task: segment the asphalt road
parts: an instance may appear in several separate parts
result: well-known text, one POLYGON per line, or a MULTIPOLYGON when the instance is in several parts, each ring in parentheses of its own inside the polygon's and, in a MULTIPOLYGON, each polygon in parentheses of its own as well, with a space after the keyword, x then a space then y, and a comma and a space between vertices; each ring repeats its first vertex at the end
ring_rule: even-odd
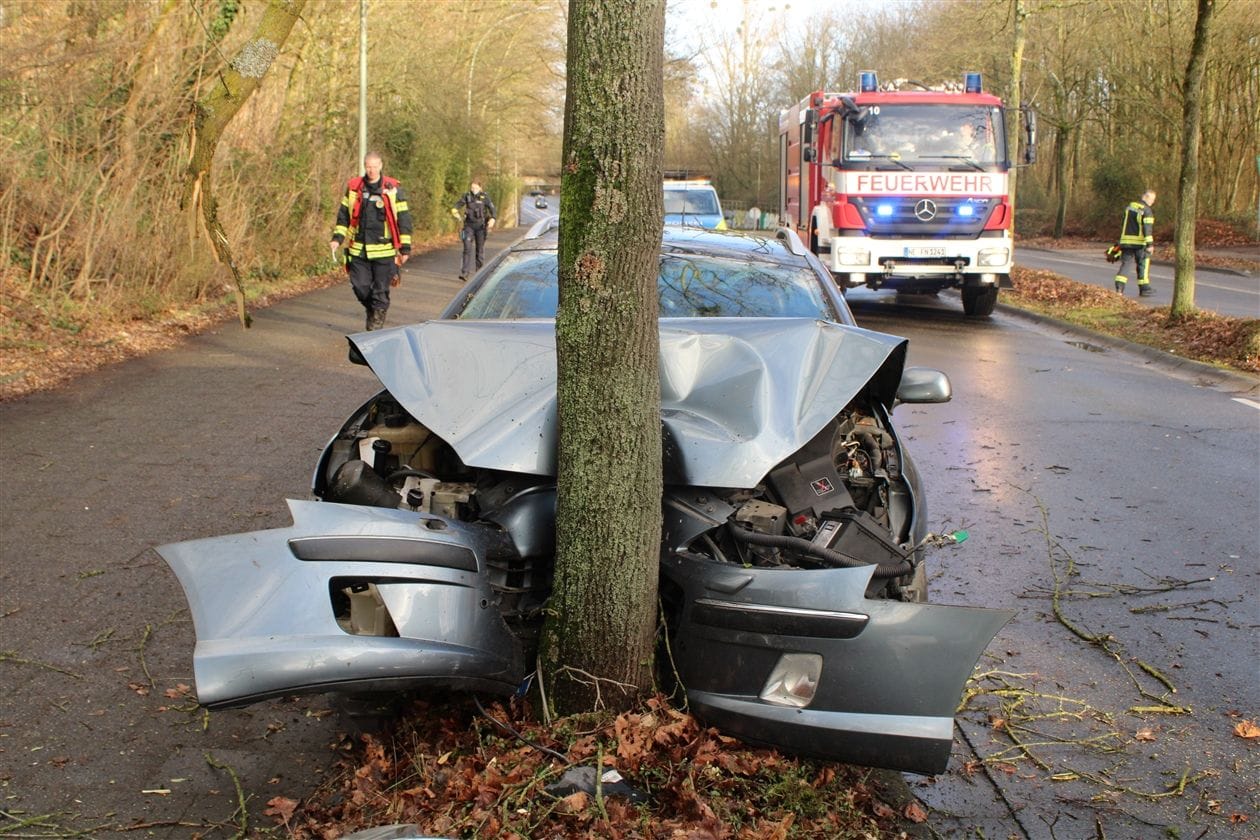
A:
MULTIPOLYGON (((1248 318, 1260 318, 1260 274, 1245 275, 1236 272, 1196 267, 1195 302, 1199 308, 1220 314, 1248 318)), ((1052 271, 1078 281, 1112 290, 1114 283, 1115 267, 1104 260, 1101 251, 1047 250, 1017 246, 1015 261, 1018 266, 1052 271)), ((1153 263, 1150 268, 1150 278, 1155 294, 1144 298, 1137 297, 1137 290, 1130 267, 1126 295, 1144 304, 1152 306, 1170 306, 1172 299, 1174 268, 1168 264, 1153 263)))
POLYGON ((1235 724, 1260 717, 1260 568, 1260 381, 1180 371, 1000 311, 989 323, 965 320, 956 299, 933 300, 859 291, 848 295, 860 325, 910 337, 910 363, 936 367, 950 374, 956 397, 946 406, 903 406, 894 413, 924 477, 932 530, 963 527, 970 540, 930 556, 931 600, 943 603, 1011 607, 1020 611, 990 646, 961 722, 949 773, 913 786, 933 808, 932 826, 946 837, 1051 838, 1256 837, 1260 808, 1257 744, 1234 735, 1235 724), (1230 824, 1231 815, 1247 816, 1251 822, 1230 824))
MULTIPOLYGON (((152 548, 170 541, 289 525, 284 498, 309 498, 309 478, 319 451, 345 418, 380 387, 368 369, 347 363, 345 335, 362 329, 363 315, 346 283, 255 312, 252 330, 230 323, 167 351, 91 374, 55 391, 0 404, 0 716, 0 836, 13 836, 19 823, 30 821, 26 836, 151 837, 237 837, 244 825, 235 784, 246 791, 249 833, 274 821, 261 814, 272 796, 300 799, 316 785, 359 722, 322 698, 264 703, 247 709, 202 713, 191 700, 193 632, 179 583, 152 548)), ((417 256, 406 266, 389 315, 394 324, 433 317, 458 288, 459 251, 451 248, 417 256)), ((517 233, 493 233, 487 245, 500 248, 517 233)))
MULTIPOLYGON (((1180 374, 1001 313, 987 323, 964 320, 956 300, 898 302, 896 295, 854 292, 849 296, 864 326, 911 336, 911 363, 939 367, 951 375, 957 397, 947 406, 903 406, 897 413, 928 488, 931 525, 968 528, 968 542, 931 555, 934 601, 1018 608, 1019 614, 990 647, 947 774, 914 784, 933 809, 932 826, 947 837, 1147 838, 1176 826, 1180 837, 1253 837, 1258 822, 1256 743, 1232 735, 1237 720, 1259 718, 1257 613, 1260 501, 1260 393, 1180 374), (1052 613, 1057 578, 1059 611, 1075 627, 1108 637, 1109 652, 1075 637, 1052 613), (1029 744, 1036 761, 1010 751, 1009 731, 1029 744), (1181 714, 1130 711, 1169 703, 1189 710, 1181 714), (1178 689, 1174 695, 1138 663, 1150 666, 1178 689), (1251 814, 1250 824, 1230 824, 1230 814, 1251 814)), ((289 524, 283 498, 306 498, 314 458, 343 419, 376 389, 370 371, 345 363, 345 334, 361 328, 361 312, 344 284, 258 311, 251 331, 228 324, 171 350, 102 371, 49 393, 0 404, 0 796, 0 831, 30 820, 30 834, 105 837, 233 837, 272 823, 262 812, 272 796, 303 798, 349 742, 356 721, 321 697, 204 714, 190 701, 192 632, 180 587, 151 547, 167 542, 289 524)), ((458 253, 448 248, 410 261, 389 316, 394 324, 432 317, 457 289, 458 253)), ((517 232, 493 234, 490 245, 501 246, 517 232)))

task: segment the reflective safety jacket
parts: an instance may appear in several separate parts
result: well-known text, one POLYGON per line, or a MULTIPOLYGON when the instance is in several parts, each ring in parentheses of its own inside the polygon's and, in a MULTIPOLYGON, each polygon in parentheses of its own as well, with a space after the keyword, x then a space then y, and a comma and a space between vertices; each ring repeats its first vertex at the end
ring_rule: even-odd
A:
POLYGON ((1153 242, 1153 227, 1155 221, 1152 208, 1142 200, 1130 202, 1125 208, 1121 233, 1117 244, 1126 247, 1149 247, 1153 242))
POLYGON ((350 240, 345 252, 348 256, 372 259, 392 258, 397 254, 410 254, 412 240, 412 222, 406 197, 397 180, 383 175, 376 183, 369 183, 361 176, 349 180, 339 208, 333 239, 340 243, 350 240))

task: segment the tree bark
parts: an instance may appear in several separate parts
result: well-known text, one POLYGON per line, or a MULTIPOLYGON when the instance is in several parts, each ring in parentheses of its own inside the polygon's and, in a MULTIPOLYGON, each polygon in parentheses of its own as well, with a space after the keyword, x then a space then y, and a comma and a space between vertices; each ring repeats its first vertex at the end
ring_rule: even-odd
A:
POLYGON ((1070 146, 1073 141, 1072 126, 1059 126, 1056 131, 1055 154, 1055 173, 1057 192, 1057 202, 1053 237, 1059 239, 1064 235, 1070 194, 1069 164, 1070 146))
POLYGON ((228 266, 233 276, 239 318, 243 326, 248 327, 251 320, 246 310, 243 280, 233 257, 231 248, 217 215, 217 207, 212 188, 211 168, 218 141, 233 117, 258 86, 280 51, 305 6, 306 0, 270 0, 252 38, 241 47, 226 67, 219 72, 212 87, 195 105, 192 126, 192 154, 186 173, 182 207, 192 213, 200 209, 204 226, 218 260, 228 266))
POLYGON ((559 305, 556 322, 559 436, 556 571, 541 647, 542 676, 555 710, 564 714, 600 708, 627 709, 651 683, 656 614, 662 492, 657 275, 662 221, 664 0, 574 0, 569 5, 567 74, 559 244, 559 305))
POLYGON ((1008 149, 1014 149, 1014 161, 1008 173, 1009 197, 1012 215, 1011 230, 1015 230, 1017 169, 1019 159, 1020 115, 1019 109, 1022 92, 1022 66, 1026 35, 1025 25, 1028 12, 1024 0, 1012 0, 1013 32, 1012 50, 1010 58, 1010 94, 1007 104, 1007 137, 1008 149))
POLYGON ((1195 229, 1199 172, 1198 162, 1201 133, 1201 112, 1200 95, 1203 83, 1215 0, 1198 0, 1198 12, 1191 50, 1186 70, 1183 94, 1183 115, 1182 156, 1174 234, 1175 258, 1175 276, 1170 318, 1175 319, 1187 316, 1195 310, 1195 229))

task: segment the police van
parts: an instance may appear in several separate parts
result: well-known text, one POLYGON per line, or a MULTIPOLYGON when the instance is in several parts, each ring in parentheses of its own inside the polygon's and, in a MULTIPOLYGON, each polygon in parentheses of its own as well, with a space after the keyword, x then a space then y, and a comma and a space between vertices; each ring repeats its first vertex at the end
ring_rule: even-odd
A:
POLYGON ((725 230, 727 227, 716 191, 711 182, 707 180, 666 180, 664 184, 664 223, 668 225, 702 227, 709 229, 725 230))

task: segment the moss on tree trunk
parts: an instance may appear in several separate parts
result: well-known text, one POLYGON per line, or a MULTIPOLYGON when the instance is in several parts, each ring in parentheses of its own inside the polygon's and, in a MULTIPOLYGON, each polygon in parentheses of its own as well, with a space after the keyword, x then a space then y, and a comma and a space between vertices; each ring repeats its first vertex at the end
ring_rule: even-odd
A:
POLYGON ((661 520, 661 451, 657 277, 662 218, 663 95, 662 90, 664 0, 575 0, 569 7, 567 83, 559 244, 560 300, 556 323, 559 441, 556 575, 542 650, 549 697, 562 714, 599 707, 625 708, 651 685, 661 520))
POLYGON ((230 245, 217 215, 217 204, 213 194, 211 170, 217 143, 230 121, 257 87, 277 56, 306 4, 306 0, 270 0, 252 38, 239 49, 227 66, 216 75, 216 82, 195 105, 192 126, 193 151, 186 172, 182 206, 195 215, 198 210, 217 259, 228 266, 233 276, 239 318, 244 326, 249 327, 250 319, 245 308, 245 294, 241 274, 235 262, 230 245))

